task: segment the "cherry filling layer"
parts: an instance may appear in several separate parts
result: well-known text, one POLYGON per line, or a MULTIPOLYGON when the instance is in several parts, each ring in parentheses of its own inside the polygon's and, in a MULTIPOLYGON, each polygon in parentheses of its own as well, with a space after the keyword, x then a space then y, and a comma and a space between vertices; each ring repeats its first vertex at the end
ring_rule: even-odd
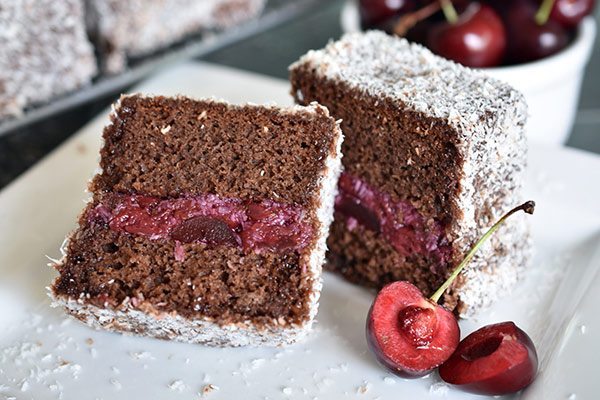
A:
POLYGON ((335 210, 346 217, 347 228, 352 231, 360 225, 367 229, 378 233, 400 253, 405 256, 418 255, 433 257, 441 264, 450 261, 451 251, 451 246, 446 237, 444 227, 440 222, 433 219, 425 219, 412 204, 406 201, 393 201, 390 195, 382 192, 371 186, 359 178, 343 172, 338 183, 338 194, 335 201, 335 210))
POLYGON ((237 246, 247 251, 272 251, 301 250, 310 244, 313 229, 304 212, 300 207, 267 200, 253 202, 232 198, 225 198, 214 195, 207 195, 166 199, 139 195, 111 194, 89 212, 88 219, 93 222, 106 224, 112 230, 146 237, 152 240, 169 239, 176 241, 176 258, 182 259, 180 243, 202 243, 213 245, 237 246))

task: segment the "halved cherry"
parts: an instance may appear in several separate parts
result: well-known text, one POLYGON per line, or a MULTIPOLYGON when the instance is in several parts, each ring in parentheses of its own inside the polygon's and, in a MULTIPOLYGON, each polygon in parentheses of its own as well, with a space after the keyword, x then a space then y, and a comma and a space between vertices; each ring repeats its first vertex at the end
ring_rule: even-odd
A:
POLYGON ((460 342, 456 351, 439 369, 440 377, 448 383, 459 386, 463 390, 477 394, 490 395, 502 395, 516 392, 528 386, 533 380, 537 372, 538 364, 537 352, 533 343, 529 336, 512 322, 505 322, 497 324, 488 325, 472 333, 460 342))
POLYGON ((429 299, 425 298, 420 290, 409 282, 399 281, 387 285, 379 293, 369 312, 366 333, 369 346, 379 362, 396 374, 407 378, 423 376, 442 363, 455 351, 460 339, 460 331, 454 315, 429 299))
POLYGON ((460 329, 453 314, 438 304, 440 298, 472 258, 484 241, 498 229, 510 215, 521 210, 532 214, 536 203, 529 201, 508 212, 485 233, 467 254, 464 259, 454 270, 450 276, 430 298, 426 298, 418 288, 406 281, 398 281, 385 286, 378 294, 368 313, 366 328, 366 334, 368 345, 380 363, 401 377, 419 377, 427 374, 447 360, 458 346, 460 335, 460 329))

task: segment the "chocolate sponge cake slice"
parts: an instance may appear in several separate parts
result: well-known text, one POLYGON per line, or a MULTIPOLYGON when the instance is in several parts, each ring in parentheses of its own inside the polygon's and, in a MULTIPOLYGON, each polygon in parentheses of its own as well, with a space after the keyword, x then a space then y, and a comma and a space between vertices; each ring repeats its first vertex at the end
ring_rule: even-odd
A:
POLYGON ((90 184, 93 197, 79 218, 79 226, 69 238, 64 259, 56 267, 60 273, 51 290, 56 302, 77 318, 93 327, 181 341, 217 345, 276 345, 294 342, 308 331, 316 313, 321 284, 321 267, 325 257, 325 241, 332 218, 336 184, 341 167, 341 130, 326 108, 316 105, 282 108, 250 105, 236 106, 217 101, 131 95, 120 98, 112 115, 112 123, 104 129, 99 173, 90 184))
MULTIPOLYGON (((426 293, 433 293, 480 235, 502 214, 520 202, 526 154, 524 129, 527 111, 522 95, 507 85, 437 56, 421 46, 375 31, 358 34, 350 34, 320 50, 309 52, 290 68, 293 93, 298 103, 305 104, 316 101, 328 108, 333 116, 341 119, 345 138, 343 149, 345 170, 340 179, 335 218, 328 244, 331 267, 353 281, 365 285, 379 287, 391 281, 403 279, 410 280, 426 293)), ((515 282, 527 263, 528 233, 522 216, 509 222, 476 257, 445 298, 445 303, 462 316, 468 316, 506 292, 515 282)))

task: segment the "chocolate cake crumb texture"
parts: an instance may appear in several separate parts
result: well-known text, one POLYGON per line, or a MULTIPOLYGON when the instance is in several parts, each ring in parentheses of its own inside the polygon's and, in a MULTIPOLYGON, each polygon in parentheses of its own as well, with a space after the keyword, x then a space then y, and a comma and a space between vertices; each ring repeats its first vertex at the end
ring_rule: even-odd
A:
MULTIPOLYGON (((315 100, 328 107, 335 118, 341 118, 346 139, 343 148, 345 170, 388 193, 400 201, 409 201, 425 216, 447 224, 446 231, 453 248, 453 264, 457 263, 484 230, 505 212, 520 202, 526 159, 525 127, 527 109, 522 95, 508 85, 435 55, 422 46, 376 31, 350 34, 320 50, 311 51, 290 67, 293 95, 301 105, 315 100)), ((446 304, 463 316, 469 316, 509 291, 528 263, 530 245, 524 218, 516 218, 500 230, 475 258, 445 298, 446 304)), ((361 232, 344 232, 344 220, 337 216, 329 246, 342 256, 348 278, 369 285, 378 286, 396 279, 412 279, 426 292, 436 288, 448 271, 426 271, 432 261, 403 260, 380 238, 361 232), (382 258, 368 257, 368 253, 379 254, 382 258), (348 255, 355 263, 347 265, 348 255)))
POLYGON ((216 101, 197 101, 186 98, 123 96, 111 117, 112 123, 104 130, 100 166, 103 171, 93 179, 90 189, 95 193, 109 191, 130 192, 159 197, 173 197, 213 193, 223 197, 255 199, 269 198, 283 203, 309 205, 317 192, 319 181, 314 179, 330 151, 331 135, 319 133, 333 128, 334 122, 327 118, 327 109, 314 105, 281 111, 274 107, 248 106, 241 108, 216 101), (282 134, 287 130, 297 131, 298 135, 282 134))

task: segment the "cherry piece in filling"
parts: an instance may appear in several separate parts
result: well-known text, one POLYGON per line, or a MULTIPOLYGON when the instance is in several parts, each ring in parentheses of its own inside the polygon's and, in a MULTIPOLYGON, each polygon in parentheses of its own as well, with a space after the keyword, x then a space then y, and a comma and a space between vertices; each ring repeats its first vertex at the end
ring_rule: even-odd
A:
POLYGON ((89 214, 90 221, 106 224, 114 231, 144 236, 154 240, 169 238, 180 243, 202 242, 207 244, 240 247, 246 251, 272 250, 277 251, 300 251, 311 243, 312 235, 312 226, 305 220, 303 210, 297 206, 266 200, 259 202, 246 202, 239 199, 219 197, 215 195, 205 195, 161 200, 157 198, 134 195, 114 195, 103 204, 96 206, 89 214))
POLYGON ((368 313, 366 328, 367 343, 379 362, 397 375, 409 378, 419 377, 427 374, 447 360, 459 345, 460 330, 454 315, 437 303, 443 294, 453 282, 481 246, 504 222, 513 213, 522 210, 530 214, 534 212, 535 202, 529 201, 508 212, 483 235, 442 285, 430 298, 426 298, 420 290, 410 283, 405 281, 394 282, 384 287, 377 295, 368 313))
POLYGON ((341 195, 338 201, 336 199, 336 210, 348 217, 351 217, 357 220, 359 224, 379 234, 381 228, 379 219, 376 214, 359 202, 349 196, 341 195))
POLYGON ((304 247, 309 243, 311 232, 309 227, 304 225, 301 221, 301 214, 285 206, 267 202, 249 204, 247 211, 248 218, 252 223, 244 227, 240 235, 245 248, 263 249, 280 252, 287 251, 291 249, 300 249, 304 247))
POLYGON ((226 223, 220 219, 206 216, 196 216, 185 221, 180 224, 171 231, 171 238, 183 243, 190 243, 200 241, 205 243, 217 245, 226 244, 233 246, 237 246, 241 244, 240 239, 226 223))
POLYGON ((440 377, 448 383, 455 385, 468 392, 485 395, 502 395, 516 392, 528 386, 534 380, 538 367, 538 361, 536 349, 529 336, 512 322, 504 322, 486 326, 472 333, 460 342, 456 351, 439 369, 440 377))

